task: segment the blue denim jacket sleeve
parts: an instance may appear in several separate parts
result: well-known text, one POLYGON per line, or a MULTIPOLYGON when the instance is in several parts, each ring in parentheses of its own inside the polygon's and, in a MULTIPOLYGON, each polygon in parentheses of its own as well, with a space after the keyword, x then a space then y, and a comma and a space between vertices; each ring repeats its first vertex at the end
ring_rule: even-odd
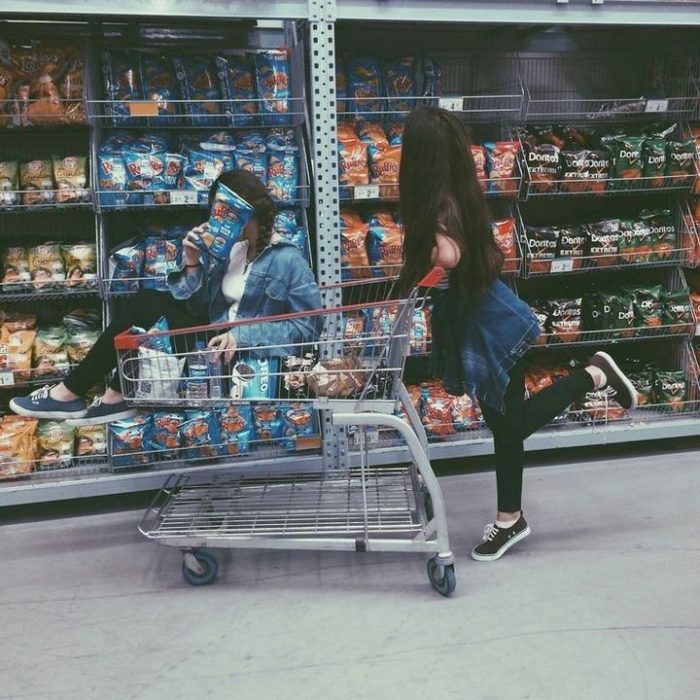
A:
POLYGON ((189 300, 199 292, 206 293, 204 282, 203 266, 201 264, 194 273, 187 273, 183 265, 180 269, 169 273, 167 277, 167 284, 171 294, 176 300, 189 300))
MULTIPOLYGON (((230 329, 238 347, 278 346, 281 353, 288 354, 294 350, 290 347, 298 344, 315 342, 321 334, 323 323, 323 316, 315 315, 277 321, 263 321, 243 324, 230 329)), ((286 284, 281 282, 276 293, 285 300, 285 313, 292 314, 320 309, 322 305, 320 293, 312 272, 300 253, 294 260, 294 264, 290 266, 292 271, 286 284)))

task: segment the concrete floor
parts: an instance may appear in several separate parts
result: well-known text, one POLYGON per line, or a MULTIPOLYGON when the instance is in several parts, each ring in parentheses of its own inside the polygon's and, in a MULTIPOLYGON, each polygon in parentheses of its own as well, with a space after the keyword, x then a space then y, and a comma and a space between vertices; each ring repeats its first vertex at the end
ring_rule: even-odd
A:
POLYGON ((432 697, 477 700, 697 700, 700 696, 700 546, 697 533, 700 504, 700 465, 695 451, 532 468, 526 472, 526 513, 534 534, 496 564, 476 563, 466 557, 491 514, 495 488, 492 472, 442 478, 457 565, 458 589, 450 600, 432 593, 425 575, 425 557, 419 555, 222 551, 219 581, 211 587, 192 588, 181 579, 179 552, 145 541, 136 530, 138 510, 5 525, 1 530, 0 698, 50 700, 221 698, 266 700, 293 698, 412 700, 432 697))

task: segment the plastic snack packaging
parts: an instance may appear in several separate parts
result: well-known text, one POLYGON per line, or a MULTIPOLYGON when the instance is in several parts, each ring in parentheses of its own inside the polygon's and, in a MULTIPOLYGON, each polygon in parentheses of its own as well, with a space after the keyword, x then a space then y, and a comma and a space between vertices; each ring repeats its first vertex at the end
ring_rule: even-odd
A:
MULTIPOLYGON (((423 57, 421 64, 423 79, 421 94, 424 97, 439 97, 442 93, 442 71, 440 66, 434 59, 427 57, 423 57)), ((437 106, 434 102, 432 106, 437 106)))
POLYGON ((320 434, 316 419, 316 414, 313 408, 303 403, 293 403, 289 404, 282 404, 278 407, 281 424, 282 439, 280 444, 286 451, 298 451, 320 447, 320 434))
POLYGON ((66 279, 64 259, 61 254, 61 245, 54 243, 44 243, 27 250, 29 269, 33 288, 38 291, 47 291, 60 286, 66 279))
POLYGON ((290 110, 291 86, 290 81, 291 75, 288 49, 281 49, 264 51, 253 54, 257 91, 260 100, 259 105, 259 111, 262 116, 262 124, 269 126, 290 124, 290 110))
POLYGON ((148 452, 148 443, 152 428, 152 417, 148 414, 137 414, 134 418, 111 422, 108 426, 109 437, 112 454, 112 463, 115 468, 127 468, 148 465, 151 460, 151 456, 148 452))
POLYGON ((10 312, 0 311, 0 317, 2 317, 2 325, 8 332, 13 333, 20 330, 31 330, 35 329, 37 321, 36 315, 32 314, 27 314, 20 312, 10 312))
POLYGON ((483 191, 486 191, 488 184, 488 178, 486 172, 486 151, 483 145, 472 145, 470 148, 475 167, 476 175, 481 187, 483 191))
POLYGON ((82 362, 87 354, 101 335, 101 331, 97 330, 84 330, 70 330, 65 341, 65 347, 68 357, 71 362, 76 364, 82 362))
POLYGON ((152 429, 148 441, 148 449, 157 451, 169 460, 178 456, 178 449, 181 445, 181 431, 185 418, 183 414, 176 412, 158 411, 153 413, 152 420, 152 429))
POLYGON ((249 453, 250 445, 254 438, 254 426, 251 406, 244 404, 230 404, 224 408, 215 410, 218 416, 221 441, 220 451, 222 455, 229 455, 234 456, 249 453))
POLYGON ((379 147, 375 145, 369 145, 368 149, 370 173, 370 182, 373 184, 378 184, 382 186, 380 192, 382 197, 398 197, 398 186, 401 157, 401 146, 389 146, 385 148, 379 147))
POLYGON ((3 253, 2 264, 3 273, 2 282, 3 290, 7 292, 20 291, 25 291, 31 288, 30 279, 29 263, 26 248, 16 246, 6 247, 3 253))
POLYGON ((620 420, 625 417, 625 410, 615 401, 614 392, 611 388, 605 391, 596 391, 587 393, 582 401, 576 405, 583 414, 582 419, 593 422, 606 422, 620 420))
POLYGON ((503 141, 492 143, 485 143, 484 148, 486 152, 486 160, 488 176, 488 188, 490 192, 509 193, 513 196, 517 195, 518 183, 514 181, 515 171, 515 162, 519 149, 519 143, 515 141, 503 141))
POLYGON ((364 120, 358 120, 355 130, 358 137, 364 142, 371 146, 373 145, 378 149, 385 149, 389 147, 389 141, 383 128, 380 124, 362 119, 364 120))
POLYGON ((384 82, 386 94, 389 99, 387 105, 387 111, 393 113, 393 118, 399 118, 415 107, 415 98, 418 93, 416 82, 416 59, 410 55, 386 63, 384 70, 384 82))
POLYGON ((663 293, 663 288, 660 284, 647 287, 642 287, 628 288, 624 290, 633 300, 634 325, 643 328, 656 328, 662 326, 664 321, 663 314, 663 309, 661 300, 663 293))
POLYGON ((138 377, 128 375, 127 379, 130 385, 135 385, 135 392, 136 398, 149 400, 171 400, 177 397, 177 391, 182 373, 182 368, 184 361, 173 355, 172 339, 167 335, 158 335, 169 330, 167 320, 163 316, 148 330, 132 327, 131 332, 144 337, 138 348, 138 377))
POLYGON ((26 205, 49 204, 55 202, 55 193, 52 162, 48 160, 34 160, 26 163, 20 163, 20 188, 22 191, 22 204, 26 205))
POLYGON ((143 288, 161 291, 169 291, 166 279, 168 274, 178 269, 178 260, 180 256, 182 245, 180 238, 160 237, 148 237, 144 240, 145 254, 143 268, 143 288))
POLYGON ((139 279, 141 276, 145 252, 143 243, 133 239, 112 249, 110 253, 110 268, 111 290, 117 292, 128 292, 138 290, 140 285, 139 279))
POLYGON ((255 404, 252 409, 256 441, 260 443, 269 443, 279 440, 283 435, 283 427, 278 406, 274 404, 255 404))
POLYGON ((75 308, 62 317, 63 325, 70 331, 97 330, 101 329, 101 313, 96 309, 75 308))
POLYGON ((102 206, 124 206, 128 201, 128 196, 125 192, 127 185, 126 167, 120 151, 109 145, 104 145, 99 149, 98 156, 99 200, 102 206))
POLYGON ((19 164, 15 161, 0 161, 0 207, 16 205, 20 202, 19 185, 19 164))
POLYGON ((234 126, 253 126, 256 121, 257 108, 256 97, 256 85, 254 64, 249 56, 232 55, 228 56, 217 56, 215 60, 222 95, 225 100, 230 100, 225 105, 226 112, 230 117, 230 123, 234 126))
POLYGON ((582 330, 582 298, 572 299, 555 300, 550 302, 551 309, 550 320, 551 333, 553 337, 552 341, 566 343, 578 341, 582 330))
POLYGON ((619 261, 623 263, 632 264, 638 264, 648 262, 652 257, 652 246, 651 229, 644 221, 632 220, 620 220, 620 227, 619 250, 619 261))
POLYGON ((38 425, 38 420, 17 416, 6 416, 0 423, 0 477, 11 477, 30 473, 34 468, 37 457, 37 442, 36 433, 38 425))
POLYGON ((520 259, 516 241, 515 219, 511 218, 494 222, 493 225, 494 238, 504 257, 504 263, 502 269, 502 273, 515 272, 519 269, 520 263, 520 259))
POLYGON ((558 246, 559 230, 553 227, 542 227, 526 226, 526 234, 529 250, 530 260, 530 272, 549 272, 551 268, 551 261, 556 257, 558 246))
POLYGON ((269 148, 269 157, 267 169, 267 189, 274 202, 292 204, 298 197, 299 178, 298 149, 290 147, 286 147, 282 149, 274 148, 269 148))
MULTIPOLYGON (((234 157, 236 168, 250 172, 254 175, 266 186, 268 185, 268 163, 270 159, 266 151, 243 150, 242 148, 237 148, 235 152, 234 157)), ((275 170, 279 169, 276 156, 275 170)), ((281 171, 284 175, 284 163, 281 171)))
POLYGON ((687 400, 687 384, 684 371, 664 371, 656 370, 654 380, 654 388, 653 392, 655 404, 664 404, 671 412, 677 412, 683 410, 683 405, 687 400))
POLYGON ((367 252, 374 277, 392 277, 398 275, 403 263, 403 251, 404 237, 402 228, 396 224, 388 212, 377 212, 369 219, 367 239, 367 252))
POLYGON ((369 224, 363 222, 358 213, 351 209, 341 209, 340 216, 341 250, 341 276, 343 280, 370 278, 370 270, 367 246, 367 240, 369 232, 369 224))
POLYGON ((561 166, 561 149, 557 146, 550 144, 533 145, 525 143, 525 156, 530 176, 532 189, 537 192, 548 192, 555 189, 560 178, 561 166))
POLYGON ((413 354, 426 355, 429 351, 432 338, 430 319, 430 311, 429 307, 425 306, 426 307, 414 309, 413 320, 409 332, 409 342, 410 352, 413 354))
POLYGON ((119 51, 115 50, 102 52, 102 74, 105 96, 108 101, 105 107, 107 115, 112 117, 114 125, 135 123, 135 119, 130 117, 129 101, 142 99, 142 95, 138 64, 138 56, 135 52, 119 51))
POLYGON ((38 427, 37 434, 39 469, 63 468, 70 467, 73 458, 75 428, 62 421, 49 420, 40 422, 38 427))
POLYGON ((575 193, 587 192, 591 190, 591 152, 587 149, 579 150, 565 150, 561 152, 562 168, 562 180, 560 191, 575 193))
POLYGON ((604 146, 609 152, 611 161, 609 189, 613 191, 632 189, 635 185, 635 180, 642 178, 642 145, 645 137, 621 136, 602 139, 604 146))
POLYGON ((95 244, 85 243, 80 243, 69 245, 61 245, 61 249, 66 271, 66 283, 68 287, 83 286, 87 288, 95 287, 97 283, 97 271, 96 248, 95 244))
POLYGON ((588 245, 588 238, 584 230, 579 227, 567 226, 557 227, 558 235, 558 257, 572 259, 572 269, 580 269, 583 265, 583 261, 588 245))
POLYGON ((683 141, 669 141, 667 147, 666 175, 670 180, 669 184, 673 186, 684 186, 690 183, 694 177, 695 169, 696 147, 695 141, 693 138, 683 141))
POLYGON ((354 108, 351 103, 348 97, 348 86, 347 75, 342 58, 336 57, 336 109, 339 118, 344 116, 348 113, 354 112, 354 108))
POLYGON ((599 305, 601 316, 601 329, 616 331, 615 335, 624 338, 629 338, 634 336, 636 332, 635 325, 634 296, 631 290, 623 290, 612 292, 598 292, 599 305))
POLYGON ((77 457, 83 457, 106 454, 106 430, 104 425, 95 425, 93 426, 78 426, 75 430, 75 444, 74 455, 77 457))
POLYGON ((369 177, 368 144, 360 140, 348 123, 341 123, 338 130, 339 168, 339 185, 348 187, 369 184, 369 177))
POLYGON ((404 124, 400 122, 394 122, 387 125, 386 130, 386 135, 390 146, 401 146, 403 141, 404 124))
POLYGON ((644 210, 639 214, 641 221, 649 228, 649 242, 651 253, 649 257, 650 261, 660 261, 667 260, 672 258, 677 248, 676 235, 676 230, 673 213, 669 210, 644 210))
POLYGON ((36 330, 22 329, 12 330, 13 325, 4 323, 0 332, 0 369, 13 370, 15 381, 28 381, 31 377, 32 350, 36 336, 36 330))
POLYGON ((382 74, 378 59, 367 57, 350 58, 347 63, 348 79, 348 92, 353 101, 357 116, 367 120, 380 120, 383 109, 382 97, 382 74))
POLYGON ((610 165, 610 159, 608 154, 603 150, 590 150, 587 154, 588 179, 587 187, 587 191, 599 193, 607 191, 607 181, 609 177, 610 165))
POLYGON ((76 203, 89 201, 89 193, 87 189, 87 157, 69 156, 62 158, 53 155, 53 174, 57 189, 56 198, 56 203, 76 203))
POLYGON ((278 357, 268 358, 245 356, 234 363, 231 373, 231 384, 230 395, 231 399, 263 400, 276 398, 278 391, 278 383, 280 372, 280 361, 278 357))
POLYGON ((645 182, 645 187, 662 188, 665 183, 665 178, 667 155, 667 142, 662 138, 646 138, 642 145, 642 174, 644 178, 651 178, 645 182))
POLYGON ((618 259, 620 240, 620 221, 617 219, 609 219, 588 224, 584 224, 582 228, 588 234, 589 244, 589 255, 592 259, 590 264, 600 267, 606 267, 615 265, 618 259))
POLYGON ((195 126, 210 126, 220 124, 222 120, 219 102, 221 96, 215 67, 207 55, 176 57, 174 61, 175 72, 180 88, 180 93, 185 100, 185 112, 189 117, 191 124, 195 126))
POLYGON ((548 329, 550 310, 548 303, 533 301, 531 305, 531 310, 538 322, 540 329, 540 334, 533 344, 538 345, 542 345, 547 344, 548 338, 546 334, 548 329))
POLYGON ((174 69, 171 62, 168 58, 143 52, 141 56, 141 81, 144 99, 155 102, 158 109, 158 117, 148 119, 153 125, 168 126, 174 126, 178 124, 178 105, 175 101, 178 96, 178 84, 174 69))
POLYGON ((681 289, 679 290, 664 290, 661 297, 663 312, 664 326, 668 326, 672 327, 672 332, 677 333, 685 333, 694 321, 690 302, 688 289, 681 289))
POLYGON ((227 261, 233 246, 240 238, 245 227, 254 213, 253 207, 237 194, 219 182, 209 216, 209 233, 212 239, 204 244, 211 255, 218 260, 227 261))
POLYGON ((54 326, 47 328, 40 328, 37 332, 33 347, 34 359, 33 365, 35 377, 63 376, 69 371, 69 360, 65 345, 67 337, 67 330, 62 326, 54 326))
POLYGON ((653 390, 654 392, 654 369, 652 365, 644 365, 640 360, 628 360, 624 366, 624 371, 637 393, 639 407, 649 406, 654 403, 653 390))
POLYGON ((369 375, 363 368, 358 358, 350 356, 325 360, 316 364, 308 376, 307 381, 309 388, 314 396, 332 398, 347 398, 357 395, 363 387, 369 375))
POLYGON ((436 390, 436 386, 425 383, 421 385, 421 409, 420 416, 428 435, 442 437, 453 434, 457 431, 453 423, 453 403, 451 398, 443 391, 436 390))
POLYGON ((161 185, 163 189, 170 190, 180 189, 182 185, 183 172, 187 162, 187 158, 179 153, 165 153, 164 157, 165 163, 165 167, 163 172, 161 185))

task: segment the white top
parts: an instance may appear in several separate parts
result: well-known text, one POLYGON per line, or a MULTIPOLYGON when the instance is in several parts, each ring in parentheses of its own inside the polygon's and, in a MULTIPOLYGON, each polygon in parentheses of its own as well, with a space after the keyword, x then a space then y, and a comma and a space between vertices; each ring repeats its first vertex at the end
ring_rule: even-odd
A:
POLYGON ((246 240, 238 242, 232 247, 228 269, 224 275, 222 282, 222 292, 225 300, 229 306, 229 321, 235 321, 238 310, 244 291, 250 268, 247 259, 249 243, 246 240))

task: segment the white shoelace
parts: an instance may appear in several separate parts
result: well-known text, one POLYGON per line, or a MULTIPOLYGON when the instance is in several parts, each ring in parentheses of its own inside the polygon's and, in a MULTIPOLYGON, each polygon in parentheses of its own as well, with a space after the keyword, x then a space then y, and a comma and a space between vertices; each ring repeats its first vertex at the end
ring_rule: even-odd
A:
POLYGON ((49 385, 43 387, 32 392, 31 395, 32 399, 37 399, 44 400, 50 397, 49 393, 51 388, 49 385))
POLYGON ((90 407, 91 408, 96 408, 100 406, 102 402, 102 398, 100 397, 95 397, 90 407))
POLYGON ((499 530, 495 523, 490 523, 485 526, 483 534, 483 541, 492 541, 495 537, 499 530))

